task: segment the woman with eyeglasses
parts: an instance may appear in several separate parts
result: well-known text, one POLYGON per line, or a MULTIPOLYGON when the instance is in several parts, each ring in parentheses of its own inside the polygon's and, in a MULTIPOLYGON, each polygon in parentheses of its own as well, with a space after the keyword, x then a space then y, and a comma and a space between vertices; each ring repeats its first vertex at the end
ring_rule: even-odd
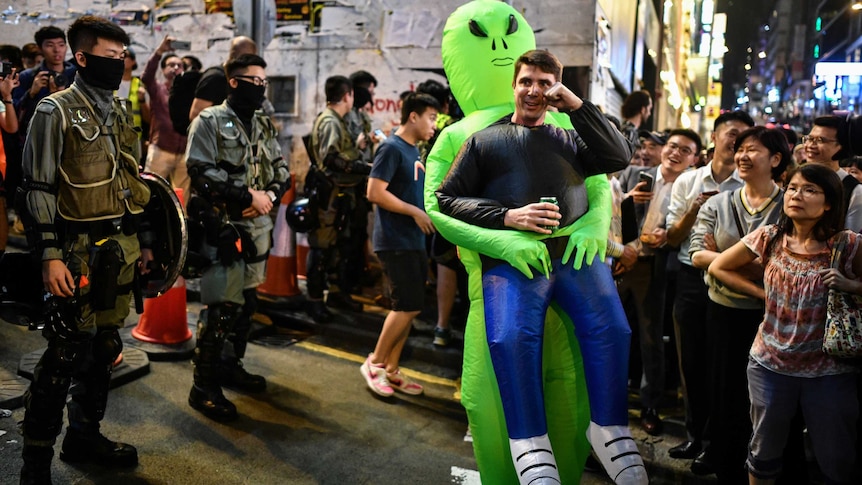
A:
MULTIPOLYGON (((706 328, 710 349, 709 368, 711 395, 711 406, 709 416, 709 444, 706 455, 721 483, 743 483, 746 479, 744 464, 751 430, 748 395, 745 373, 748 352, 763 314, 763 300, 736 292, 715 279, 708 278, 708 304, 706 314, 706 328)), ((734 142, 736 171, 745 184, 741 188, 720 193, 708 199, 699 212, 691 237, 689 252, 694 267, 706 270, 719 255, 755 229, 778 222, 781 208, 781 192, 778 183, 792 157, 784 134, 778 130, 757 126, 741 132, 734 142)), ((740 269, 746 278, 758 285, 762 284, 763 270, 756 261, 740 269)))
MULTIPOLYGON (((853 363, 834 358, 821 351, 825 325, 828 288, 862 295, 862 251, 858 251, 862 240, 856 232, 844 230, 843 188, 839 177, 832 169, 808 163, 792 174, 783 196, 783 213, 778 223, 757 229, 717 257, 709 267, 709 274, 734 291, 765 301, 765 312, 750 350, 747 372, 753 430, 746 463, 751 484, 771 484, 781 471, 781 459, 793 415, 801 408, 819 467, 827 483, 859 483, 856 459, 856 426, 859 413, 856 380, 858 369, 853 363), (747 278, 745 268, 758 259, 764 264, 764 287, 747 278), (830 269, 831 250, 840 238, 845 238, 847 245, 839 261, 840 270, 830 269)), ((736 322, 728 321, 725 325, 736 326, 736 322)))

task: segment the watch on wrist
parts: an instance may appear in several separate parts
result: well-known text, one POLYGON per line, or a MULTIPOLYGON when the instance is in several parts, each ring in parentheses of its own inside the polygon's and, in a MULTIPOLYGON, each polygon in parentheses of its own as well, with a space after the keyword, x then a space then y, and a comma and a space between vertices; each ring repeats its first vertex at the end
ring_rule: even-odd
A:
POLYGON ((266 193, 272 202, 275 203, 277 198, 276 194, 273 191, 269 190, 265 192, 266 193))

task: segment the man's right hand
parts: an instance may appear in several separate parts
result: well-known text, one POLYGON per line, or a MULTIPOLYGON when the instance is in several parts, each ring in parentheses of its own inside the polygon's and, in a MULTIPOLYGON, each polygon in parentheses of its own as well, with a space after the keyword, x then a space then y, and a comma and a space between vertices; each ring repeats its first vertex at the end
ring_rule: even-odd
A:
POLYGON ((29 90, 29 94, 31 98, 36 98, 41 90, 49 85, 49 82, 52 78, 50 71, 42 71, 37 73, 29 90))
POLYGON ((530 231, 542 234, 552 234, 552 231, 541 226, 559 226, 561 217, 558 206, 547 202, 541 203, 542 202, 529 204, 520 208, 509 209, 504 216, 504 226, 518 230, 530 231))
POLYGON ((650 202, 653 196, 653 192, 641 191, 646 185, 646 181, 642 181, 637 183, 633 190, 626 194, 626 197, 632 197, 636 203, 646 203, 650 202))
MULTIPOLYGON (((273 203, 269 196, 265 191, 250 189, 248 189, 252 196, 252 201, 251 208, 257 213, 252 216, 254 217, 267 214, 273 209, 273 203)), ((246 212, 250 208, 247 208, 243 214, 245 217, 246 212)))
POLYGON ((435 228, 430 218, 425 211, 420 209, 413 217, 414 220, 424 234, 429 235, 435 233, 435 228))
POLYGON ((74 297, 75 283, 71 273, 61 259, 55 259, 43 261, 42 266, 42 279, 45 287, 52 295, 62 297, 74 297))
POLYGON ((638 252, 633 246, 625 245, 623 250, 623 254, 619 257, 615 266, 613 274, 614 276, 630 271, 636 262, 637 262, 638 252))

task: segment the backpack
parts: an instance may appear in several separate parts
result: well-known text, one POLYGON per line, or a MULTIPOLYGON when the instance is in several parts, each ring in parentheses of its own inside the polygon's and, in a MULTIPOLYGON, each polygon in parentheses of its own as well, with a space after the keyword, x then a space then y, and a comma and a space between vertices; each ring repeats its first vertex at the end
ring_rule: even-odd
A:
POLYGON ((198 83, 202 76, 202 72, 196 71, 188 71, 175 78, 171 87, 168 100, 169 116, 174 130, 181 135, 187 135, 190 124, 189 113, 195 97, 195 93, 198 83))

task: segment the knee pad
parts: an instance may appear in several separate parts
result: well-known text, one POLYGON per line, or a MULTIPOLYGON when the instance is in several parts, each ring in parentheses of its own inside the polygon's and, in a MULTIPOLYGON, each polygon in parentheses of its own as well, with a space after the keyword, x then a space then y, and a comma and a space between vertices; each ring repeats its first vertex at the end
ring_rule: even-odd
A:
POLYGON ((220 304, 209 305, 207 311, 207 316, 205 325, 211 328, 215 333, 223 334, 230 331, 241 310, 239 305, 232 303, 218 303, 220 304))
POLYGON ((117 329, 100 329, 97 333, 92 342, 92 349, 94 361, 100 364, 109 364, 113 363, 122 351, 123 345, 117 329))
POLYGON ((78 341, 66 340, 58 338, 53 338, 49 340, 48 346, 40 362, 43 369, 49 372, 50 375, 57 375, 63 377, 70 377, 77 373, 86 360, 90 344, 90 341, 78 341))

